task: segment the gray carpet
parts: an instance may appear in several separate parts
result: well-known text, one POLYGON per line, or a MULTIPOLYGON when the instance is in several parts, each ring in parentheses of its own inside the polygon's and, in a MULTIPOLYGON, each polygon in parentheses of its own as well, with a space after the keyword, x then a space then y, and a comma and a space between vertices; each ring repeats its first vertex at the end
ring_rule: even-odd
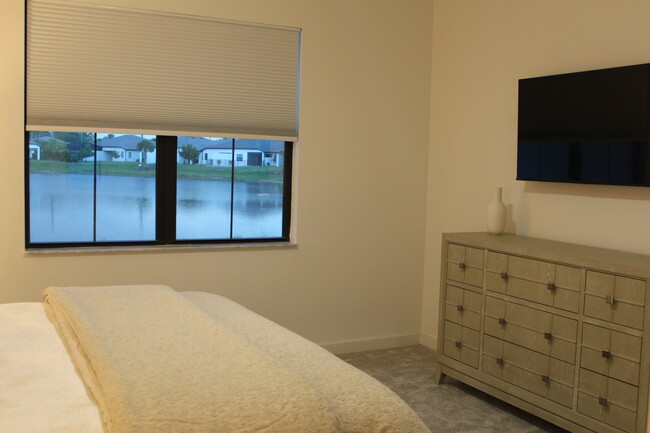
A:
POLYGON ((442 385, 435 385, 434 380, 435 357, 434 352, 423 346, 418 345, 407 347, 339 355, 344 360, 371 375, 390 388, 409 404, 433 432, 458 433, 462 432, 485 433, 522 433, 543 432, 564 433, 564 430, 455 380, 447 378, 442 385))

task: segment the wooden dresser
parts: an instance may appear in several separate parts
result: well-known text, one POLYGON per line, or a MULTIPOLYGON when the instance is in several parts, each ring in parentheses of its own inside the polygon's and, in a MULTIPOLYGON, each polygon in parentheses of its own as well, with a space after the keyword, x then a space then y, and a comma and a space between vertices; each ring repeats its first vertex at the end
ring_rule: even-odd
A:
POLYGON ((571 431, 579 432, 646 433, 650 365, 650 344, 643 341, 650 336, 650 308, 645 308, 647 284, 650 277, 650 256, 576 245, 513 235, 492 236, 485 233, 455 233, 443 235, 438 347, 439 363, 436 379, 439 384, 448 375, 571 431))

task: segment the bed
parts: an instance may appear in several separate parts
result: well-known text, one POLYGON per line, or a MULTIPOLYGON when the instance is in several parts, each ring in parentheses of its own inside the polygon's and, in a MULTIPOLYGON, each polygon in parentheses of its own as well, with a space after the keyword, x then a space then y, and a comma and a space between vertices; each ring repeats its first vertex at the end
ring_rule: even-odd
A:
POLYGON ((113 286, 105 287, 46 288, 43 303, 0 304, 0 431, 16 433, 80 433, 285 432, 430 433, 426 426, 400 398, 382 384, 309 341, 221 296, 199 292, 177 292, 165 286, 113 286))

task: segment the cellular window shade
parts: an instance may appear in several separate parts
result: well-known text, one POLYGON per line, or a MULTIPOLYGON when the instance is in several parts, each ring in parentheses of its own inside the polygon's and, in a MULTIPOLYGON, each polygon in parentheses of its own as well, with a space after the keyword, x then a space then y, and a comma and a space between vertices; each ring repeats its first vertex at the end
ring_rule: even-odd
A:
POLYGON ((286 140, 297 139, 297 115, 300 33, 298 29, 225 21, 209 18, 59 1, 27 0, 26 121, 28 130, 155 133, 173 135, 264 137, 286 140))

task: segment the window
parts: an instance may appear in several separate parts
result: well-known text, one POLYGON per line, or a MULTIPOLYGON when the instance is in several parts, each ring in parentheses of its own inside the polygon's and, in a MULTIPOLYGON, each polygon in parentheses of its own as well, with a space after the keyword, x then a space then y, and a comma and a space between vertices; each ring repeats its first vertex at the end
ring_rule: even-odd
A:
POLYGON ((26 120, 25 124, 26 244, 28 248, 69 246, 281 241, 289 241, 292 147, 298 136, 298 108, 300 29, 230 21, 213 18, 53 0, 26 0, 26 120))
POLYGON ((291 142, 264 140, 88 133, 34 131, 29 133, 26 154, 28 160, 27 247, 151 244, 167 244, 262 241, 285 241, 289 239, 291 156, 291 142), (220 149, 232 160, 236 150, 243 147, 277 155, 284 162, 275 166, 222 164, 212 159, 199 159, 197 155, 220 149), (115 148, 130 149, 135 158, 123 160, 115 148))

